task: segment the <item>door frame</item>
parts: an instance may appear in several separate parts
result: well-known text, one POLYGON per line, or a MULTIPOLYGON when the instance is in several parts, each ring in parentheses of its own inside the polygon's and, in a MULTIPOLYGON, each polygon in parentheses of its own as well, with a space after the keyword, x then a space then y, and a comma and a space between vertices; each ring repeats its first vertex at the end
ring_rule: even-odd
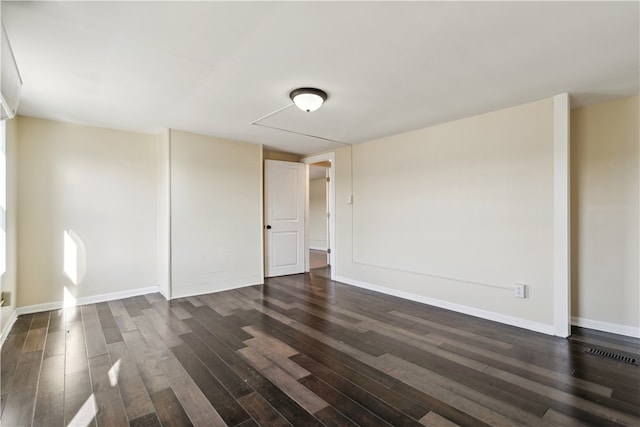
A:
POLYGON ((335 212, 335 152, 324 153, 300 159, 306 166, 306 196, 305 219, 305 271, 310 272, 309 250, 309 166, 314 163, 329 161, 331 165, 329 169, 329 193, 327 198, 329 207, 329 225, 328 248, 330 251, 329 257, 331 268, 331 280, 335 280, 336 272, 336 236, 335 231, 336 229, 335 212))

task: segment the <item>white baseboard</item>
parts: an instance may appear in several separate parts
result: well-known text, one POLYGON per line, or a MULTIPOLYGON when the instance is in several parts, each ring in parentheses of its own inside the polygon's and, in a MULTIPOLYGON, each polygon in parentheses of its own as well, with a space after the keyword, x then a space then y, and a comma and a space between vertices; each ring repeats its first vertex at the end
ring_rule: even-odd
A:
POLYGON ((18 315, 18 310, 14 308, 13 312, 12 313, 6 323, 2 325, 2 330, 0 336, 0 348, 1 348, 5 341, 10 331, 17 319, 18 315))
POLYGON ((172 294, 171 299, 182 298, 197 296, 210 293, 216 293, 221 292, 253 286, 259 285, 263 285, 265 281, 262 281, 257 283, 243 284, 232 285, 223 287, 218 289, 208 290, 207 289, 205 293, 201 290, 188 290, 185 292, 177 294, 172 294))
POLYGON ((554 326, 489 311, 436 299, 394 289, 367 283, 340 276, 336 276, 335 280, 340 282, 397 297, 465 314, 525 329, 550 335, 554 335, 554 326))
POLYGON ((640 338, 640 328, 612 323, 587 319, 576 317, 572 317, 571 320, 572 325, 580 327, 622 335, 636 338, 640 338))
MULTIPOLYGON (((159 292, 159 286, 153 286, 151 287, 141 288, 115 292, 111 293, 78 298, 75 302, 75 306, 99 303, 136 296, 159 292)), ((64 301, 57 301, 48 303, 32 305, 18 308, 17 311, 17 315, 21 315, 60 309, 65 307, 64 301)))

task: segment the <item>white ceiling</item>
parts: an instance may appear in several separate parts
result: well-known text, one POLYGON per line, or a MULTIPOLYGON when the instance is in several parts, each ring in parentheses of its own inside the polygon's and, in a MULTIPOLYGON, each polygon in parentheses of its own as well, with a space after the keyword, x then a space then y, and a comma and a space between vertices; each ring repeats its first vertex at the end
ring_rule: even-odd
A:
POLYGON ((24 82, 19 114, 120 129, 154 132, 169 128, 262 144, 271 149, 309 155, 342 145, 249 123, 290 103, 287 95, 293 88, 311 86, 328 91, 329 99, 320 110, 308 114, 291 107, 258 123, 351 144, 358 143, 568 92, 575 106, 639 93, 639 1, 628 2, 144 2, 2 2, 2 15, 24 82))

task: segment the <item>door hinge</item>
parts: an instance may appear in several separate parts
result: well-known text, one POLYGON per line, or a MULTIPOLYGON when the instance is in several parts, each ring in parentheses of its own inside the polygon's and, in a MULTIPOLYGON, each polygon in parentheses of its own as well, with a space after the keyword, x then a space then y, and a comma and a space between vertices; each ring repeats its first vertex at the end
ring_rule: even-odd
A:
POLYGON ((326 177, 326 182, 330 182, 330 177, 326 177))
POLYGON ((330 215, 329 211, 327 214, 327 218, 330 218, 331 213, 330 215))
POLYGON ((331 253, 331 249, 329 247, 327 250, 328 255, 329 254, 331 253))

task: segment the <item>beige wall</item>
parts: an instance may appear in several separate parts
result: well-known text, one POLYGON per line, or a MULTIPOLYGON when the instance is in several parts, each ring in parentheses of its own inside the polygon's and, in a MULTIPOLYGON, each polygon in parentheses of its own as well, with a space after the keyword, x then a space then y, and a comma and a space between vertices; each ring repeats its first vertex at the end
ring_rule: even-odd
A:
POLYGON ((172 297, 211 292, 248 285, 262 283, 262 180, 262 146, 208 137, 171 130, 171 252, 172 297))
POLYGON ((19 157, 18 178, 18 236, 18 306, 26 306, 64 301, 66 289, 72 297, 81 298, 156 286, 157 232, 157 136, 82 126, 20 116, 18 124, 19 157))
POLYGON ((18 160, 17 157, 17 119, 5 121, 6 125, 6 197, 7 204, 6 207, 6 272, 2 275, 0 288, 6 295, 5 304, 1 309, 0 330, 4 333, 9 320, 16 309, 17 291, 17 165, 18 160))
MULTIPOLYGON (((572 315, 584 321, 603 322, 628 328, 637 334, 640 327, 639 242, 639 135, 639 99, 637 96, 598 104, 574 110, 571 114, 572 176, 572 260, 572 315)), ((608 325, 589 324, 594 327, 608 325)))
POLYGON ((327 212, 326 187, 327 183, 325 178, 311 180, 309 183, 309 245, 313 249, 327 250, 327 212))
POLYGON ((521 325, 548 331, 553 324, 553 99, 540 101, 343 149, 336 151, 337 251, 336 273, 339 279, 384 287, 397 293, 422 297, 501 316, 508 320, 521 319, 521 325), (517 283, 526 283, 529 288, 528 299, 516 299, 511 288, 517 283), (346 204, 346 197, 353 193, 353 205, 346 204))

